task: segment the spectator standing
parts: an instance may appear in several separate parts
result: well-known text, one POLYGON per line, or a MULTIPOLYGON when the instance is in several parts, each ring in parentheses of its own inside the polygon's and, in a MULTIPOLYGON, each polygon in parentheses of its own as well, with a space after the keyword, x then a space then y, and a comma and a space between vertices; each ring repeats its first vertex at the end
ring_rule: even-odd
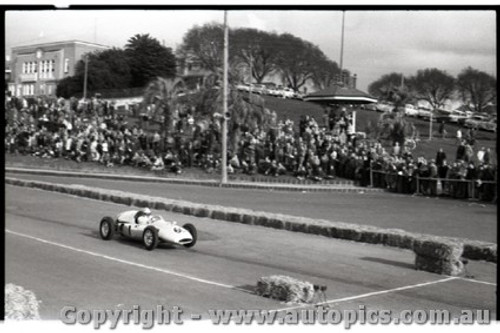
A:
POLYGON ((456 135, 457 143, 460 144, 462 143, 462 132, 460 128, 458 129, 457 130, 456 135))
POLYGON ((395 156, 399 156, 400 154, 401 149, 399 143, 397 142, 395 142, 393 148, 393 155, 395 156))
POLYGON ((440 148, 439 149, 436 155, 436 164, 438 167, 442 166, 444 162, 445 162, 447 158, 446 153, 442 150, 444 149, 440 148))
POLYGON ((471 162, 473 158, 474 152, 473 154, 473 149, 470 143, 468 141, 465 145, 465 149, 464 160, 466 162, 471 162))
POLYGON ((438 131, 442 138, 444 139, 446 136, 447 132, 445 128, 445 122, 443 121, 441 121, 438 131))
POLYGON ((456 155, 456 160, 462 160, 464 159, 465 151, 465 145, 463 141, 460 141, 460 142, 457 148, 456 155))
POLYGON ((478 150, 477 155, 477 159, 480 165, 481 164, 484 162, 485 148, 483 147, 482 146, 480 150, 478 150))
POLYGON ((491 148, 487 148, 486 151, 483 156, 483 162, 485 165, 489 165, 491 162, 491 148))

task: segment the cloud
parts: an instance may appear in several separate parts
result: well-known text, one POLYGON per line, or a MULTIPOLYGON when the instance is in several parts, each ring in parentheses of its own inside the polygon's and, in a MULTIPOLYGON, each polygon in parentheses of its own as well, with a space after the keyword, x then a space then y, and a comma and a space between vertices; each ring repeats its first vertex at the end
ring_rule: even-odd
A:
MULTIPOLYGON (((357 74, 359 86, 364 87, 385 74, 396 72, 412 75, 419 69, 434 67, 445 70, 454 75, 464 68, 470 66, 488 73, 496 73, 496 12, 491 10, 359 10, 345 12, 344 67, 357 74)), ((161 41, 165 40, 167 46, 174 47, 182 42, 183 35, 193 26, 213 22, 223 23, 223 10, 147 10, 81 11, 70 10, 66 11, 6 11, 5 40, 6 50, 15 45, 73 39, 94 40, 94 25, 97 19, 97 42, 122 48, 130 37, 138 33, 147 33, 161 41), (39 32, 44 31, 44 36, 40 39, 39 32)), ((228 22, 231 27, 248 27, 281 34, 287 32, 319 46, 322 51, 333 61, 339 62, 342 11, 336 9, 328 10, 311 10, 228 10, 228 22)))
POLYGON ((253 28, 264 31, 268 30, 267 29, 267 25, 265 21, 259 18, 259 16, 253 13, 249 13, 247 17, 248 23, 248 27, 253 28))

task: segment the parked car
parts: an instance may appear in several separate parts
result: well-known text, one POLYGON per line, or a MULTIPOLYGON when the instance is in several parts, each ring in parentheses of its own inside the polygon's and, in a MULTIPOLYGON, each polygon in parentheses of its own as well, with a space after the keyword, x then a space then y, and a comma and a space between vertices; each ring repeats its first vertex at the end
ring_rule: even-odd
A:
POLYGON ((392 111, 393 107, 394 106, 387 103, 380 102, 376 104, 376 110, 379 112, 388 112, 392 111))
POLYGON ((251 92, 262 95, 267 94, 267 89, 266 85, 262 84, 255 84, 251 85, 251 92))
POLYGON ((404 111, 406 116, 415 117, 418 115, 418 109, 416 109, 414 105, 410 104, 406 104, 404 108, 404 111))
POLYGON ((364 105, 366 104, 361 105, 361 109, 372 111, 377 111, 377 104, 375 103, 371 103, 369 104, 368 104, 364 105))
POLYGON ((276 87, 271 87, 273 88, 268 88, 267 91, 268 95, 277 97, 281 96, 281 92, 280 88, 276 87))
POLYGON ((479 125, 479 129, 481 129, 487 131, 494 132, 496 133, 497 124, 496 119, 494 119, 484 122, 480 122, 479 125))
POLYGON ((236 86, 237 90, 242 91, 248 91, 250 90, 250 86, 247 84, 241 83, 243 84, 239 84, 236 86))
POLYGON ((464 125, 465 127, 470 128, 475 128, 479 129, 481 124, 484 123, 488 122, 489 120, 487 117, 479 115, 475 115, 465 120, 464 125))
POLYGON ((299 92, 300 91, 294 91, 294 94, 292 98, 295 99, 299 100, 303 100, 304 94, 299 92))
POLYGON ((452 110, 449 116, 449 122, 454 123, 459 123, 462 118, 464 122, 465 120, 470 117, 463 111, 455 110, 452 110))
POLYGON ((429 120, 431 118, 432 114, 430 109, 420 107, 418 110, 418 112, 417 117, 425 120, 429 120))
POLYGON ((293 89, 289 88, 283 88, 282 91, 282 97, 285 98, 291 98, 289 99, 293 98, 295 93, 293 89))

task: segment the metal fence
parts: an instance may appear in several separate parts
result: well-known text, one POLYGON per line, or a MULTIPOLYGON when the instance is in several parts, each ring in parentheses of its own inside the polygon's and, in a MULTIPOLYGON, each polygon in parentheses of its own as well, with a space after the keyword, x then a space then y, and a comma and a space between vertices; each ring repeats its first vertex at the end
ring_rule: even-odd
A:
POLYGON ((396 173, 390 173, 383 171, 370 169, 370 186, 377 188, 384 188, 392 192, 410 194, 418 194, 435 197, 440 196, 461 199, 473 199, 486 202, 496 201, 497 191, 497 186, 496 181, 487 181, 478 179, 466 180, 462 179, 432 178, 427 178, 416 176, 401 175, 396 173))

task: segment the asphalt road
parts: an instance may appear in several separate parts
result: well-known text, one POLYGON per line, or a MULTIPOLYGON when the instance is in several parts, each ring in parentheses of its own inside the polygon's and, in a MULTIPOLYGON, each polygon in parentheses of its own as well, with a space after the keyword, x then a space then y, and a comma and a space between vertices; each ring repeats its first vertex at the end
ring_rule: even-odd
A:
POLYGON ((121 205, 9 185, 5 187, 6 253, 5 282, 20 285, 34 292, 41 301, 41 319, 59 319, 61 308, 71 305, 79 309, 130 308, 138 304, 144 309, 154 309, 158 304, 169 308, 179 305, 185 319, 207 318, 208 309, 258 309, 279 311, 296 306, 257 296, 252 292, 258 277, 281 274, 328 286, 326 295, 330 305, 337 309, 358 309, 361 305, 368 309, 407 310, 446 309, 457 315, 462 309, 488 309, 495 318, 496 264, 472 261, 468 266, 475 279, 451 278, 413 269, 414 254, 410 251, 374 245, 366 245, 318 236, 161 212, 168 219, 173 219, 182 224, 188 222, 195 224, 199 231, 198 244, 191 249, 162 246, 151 252, 145 250, 140 243, 118 239, 107 241, 101 240, 97 231, 98 221, 105 215, 113 215, 127 208, 121 205))
POLYGON ((251 209, 260 211, 323 219, 332 221, 371 225, 384 228, 397 228, 412 232, 425 233, 443 236, 458 237, 497 243, 497 205, 460 200, 422 197, 385 193, 378 193, 306 192, 308 193, 208 187, 191 185, 160 184, 67 177, 61 177, 6 173, 6 176, 66 184, 80 184, 137 193, 201 203, 251 209))

